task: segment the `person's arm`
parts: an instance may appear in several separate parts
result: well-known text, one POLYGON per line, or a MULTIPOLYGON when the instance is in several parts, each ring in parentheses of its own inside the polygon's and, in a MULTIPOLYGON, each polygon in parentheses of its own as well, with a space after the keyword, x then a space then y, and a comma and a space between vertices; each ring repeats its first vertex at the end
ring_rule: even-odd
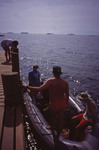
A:
POLYGON ((39 81, 39 87, 40 85, 40 78, 38 79, 39 81))
POLYGON ((90 109, 92 114, 92 122, 91 126, 92 124, 92 130, 96 122, 96 115, 95 106, 92 102, 90 105, 90 109))
POLYGON ((66 93, 66 103, 68 103, 69 97, 69 86, 67 82, 66 93))
POLYGON ((39 80, 38 78, 39 82, 39 87, 40 85, 40 72, 39 75, 39 80))
POLYGON ((84 113, 86 109, 84 109, 80 111, 79 114, 80 114, 84 113))
POLYGON ((50 80, 49 78, 44 84, 39 87, 34 87, 28 86, 27 89, 29 89, 31 91, 35 92, 35 91, 39 92, 44 90, 45 89, 49 87, 51 81, 50 80))

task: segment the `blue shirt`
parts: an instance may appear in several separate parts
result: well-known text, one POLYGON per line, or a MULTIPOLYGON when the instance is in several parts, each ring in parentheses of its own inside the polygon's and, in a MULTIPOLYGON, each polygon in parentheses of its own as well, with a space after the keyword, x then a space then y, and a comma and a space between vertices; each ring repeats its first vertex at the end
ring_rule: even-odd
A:
POLYGON ((39 86, 39 78, 40 78, 40 74, 39 71, 34 71, 34 70, 32 70, 29 72, 29 79, 30 79, 31 83, 29 83, 30 86, 35 86, 38 87, 39 86), (31 83, 33 83, 31 84, 31 83), (34 84, 32 85, 32 84, 34 84))

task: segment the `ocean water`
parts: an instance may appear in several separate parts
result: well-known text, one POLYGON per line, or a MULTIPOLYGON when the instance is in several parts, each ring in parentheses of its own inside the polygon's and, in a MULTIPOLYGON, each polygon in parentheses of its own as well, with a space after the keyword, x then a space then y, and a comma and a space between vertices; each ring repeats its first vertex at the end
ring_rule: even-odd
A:
MULTIPOLYGON (((88 91, 88 92, 92 97, 95 101, 97 106, 99 106, 99 36, 90 35, 53 35, 33 34, 19 34, 9 33, 4 35, 6 36, 4 37, 0 37, 0 43, 3 39, 10 38, 16 40, 18 40, 19 44, 18 46, 19 50, 20 66, 20 72, 22 81, 28 84, 28 73, 32 68, 33 64, 38 64, 39 66, 39 70, 41 74, 41 78, 44 82, 48 78, 53 76, 52 71, 52 67, 56 65, 57 65, 61 66, 62 70, 62 78, 66 79, 67 80, 69 84, 70 94, 75 100, 76 102, 77 96, 77 95, 81 93, 81 92, 88 91)), ((1 46, 0 50, 2 50, 1 46)))
MULTIPOLYGON (((63 72, 62 77, 68 81, 70 90, 70 95, 74 96, 75 97, 80 93, 84 91, 88 91, 91 95, 94 100, 99 104, 99 36, 94 36, 74 35, 53 35, 33 34, 18 34, 8 33, 10 34, 5 34, 5 37, 0 37, 0 43, 3 39, 10 38, 16 40, 18 40, 19 44, 18 46, 19 50, 20 64, 21 79, 28 84, 28 73, 32 68, 33 64, 38 64, 39 66, 39 70, 41 74, 41 78, 42 80, 46 80, 48 78, 53 76, 52 71, 52 66, 57 65, 61 66, 63 72)), ((1 46, 0 50, 2 50, 1 46)))

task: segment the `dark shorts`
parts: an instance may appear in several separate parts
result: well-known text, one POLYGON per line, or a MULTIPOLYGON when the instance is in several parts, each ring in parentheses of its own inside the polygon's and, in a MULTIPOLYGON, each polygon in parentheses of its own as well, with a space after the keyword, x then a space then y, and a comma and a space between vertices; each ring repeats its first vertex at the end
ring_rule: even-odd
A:
POLYGON ((9 47, 8 47, 4 46, 6 47, 1 47, 6 51, 10 51, 9 47))

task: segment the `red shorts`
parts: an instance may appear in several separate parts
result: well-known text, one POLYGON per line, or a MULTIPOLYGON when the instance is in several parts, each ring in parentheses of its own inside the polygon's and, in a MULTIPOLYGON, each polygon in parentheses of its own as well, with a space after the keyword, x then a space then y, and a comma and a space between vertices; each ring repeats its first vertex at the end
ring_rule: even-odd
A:
POLYGON ((86 127, 89 123, 88 121, 84 119, 83 114, 84 113, 80 114, 74 117, 75 119, 74 120, 79 122, 78 126, 82 127, 86 127))
POLYGON ((66 99, 62 99, 64 100, 54 101, 50 101, 49 103, 49 107, 53 110, 55 111, 64 110, 66 109, 66 99))

